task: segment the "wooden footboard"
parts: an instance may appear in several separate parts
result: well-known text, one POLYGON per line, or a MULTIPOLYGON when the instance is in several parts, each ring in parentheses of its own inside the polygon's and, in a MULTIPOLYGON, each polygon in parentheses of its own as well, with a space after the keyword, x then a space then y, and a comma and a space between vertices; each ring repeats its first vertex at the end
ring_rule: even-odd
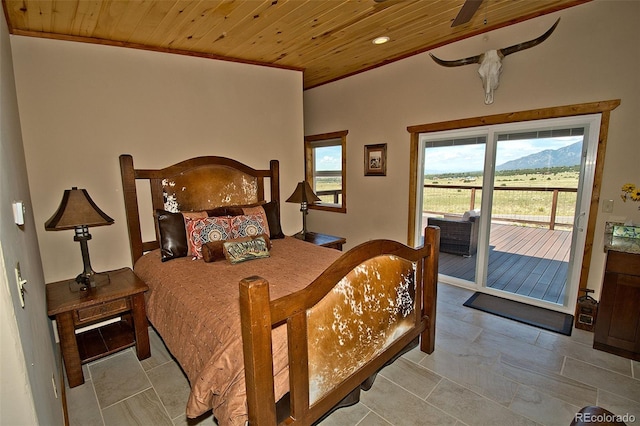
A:
POLYGON ((268 282, 260 277, 249 277, 240 282, 240 297, 249 425, 277 425, 273 372, 271 333, 273 327, 286 323, 288 336, 290 414, 282 423, 312 424, 361 386, 419 336, 421 350, 429 354, 434 350, 437 276, 438 272, 439 227, 426 227, 424 247, 413 249, 393 241, 376 240, 365 243, 347 252, 305 289, 285 297, 270 301, 268 282))

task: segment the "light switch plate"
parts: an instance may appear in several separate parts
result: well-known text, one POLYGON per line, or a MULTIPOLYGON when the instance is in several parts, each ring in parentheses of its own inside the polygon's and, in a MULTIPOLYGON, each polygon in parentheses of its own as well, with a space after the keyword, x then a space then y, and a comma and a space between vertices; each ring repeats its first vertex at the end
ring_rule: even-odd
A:
POLYGON ((602 212, 607 213, 612 213, 614 201, 612 200, 604 200, 602 207, 602 212))
POLYGON ((21 307, 24 308, 25 306, 25 302, 24 295, 25 291, 24 287, 28 280, 24 280, 22 277, 19 263, 17 263, 15 269, 16 284, 17 284, 19 299, 20 299, 21 307))

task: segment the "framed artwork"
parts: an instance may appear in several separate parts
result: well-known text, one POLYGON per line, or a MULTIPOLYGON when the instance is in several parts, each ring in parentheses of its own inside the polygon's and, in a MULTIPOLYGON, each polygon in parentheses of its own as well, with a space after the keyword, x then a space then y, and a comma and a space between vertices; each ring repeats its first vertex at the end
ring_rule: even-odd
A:
POLYGON ((365 145, 364 156, 364 164, 365 176, 386 176, 387 148, 387 144, 365 145))

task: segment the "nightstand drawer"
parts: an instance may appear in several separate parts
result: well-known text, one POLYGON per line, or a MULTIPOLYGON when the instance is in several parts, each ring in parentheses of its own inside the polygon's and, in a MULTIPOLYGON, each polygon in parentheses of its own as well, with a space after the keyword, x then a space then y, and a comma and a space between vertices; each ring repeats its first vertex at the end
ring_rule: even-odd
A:
POLYGON ((130 298, 123 298, 87 308, 79 309, 75 311, 74 320, 77 325, 88 322, 91 322, 108 316, 112 316, 119 313, 127 311, 131 309, 130 298))

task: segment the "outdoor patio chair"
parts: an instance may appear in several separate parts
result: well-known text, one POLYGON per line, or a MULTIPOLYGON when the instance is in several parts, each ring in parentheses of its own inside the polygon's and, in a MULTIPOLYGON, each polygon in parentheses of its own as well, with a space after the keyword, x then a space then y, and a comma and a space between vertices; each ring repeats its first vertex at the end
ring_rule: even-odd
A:
POLYGON ((466 213, 462 218, 439 218, 429 217, 426 224, 440 227, 440 251, 447 253, 460 255, 469 257, 477 253, 477 249, 479 220, 479 216, 473 217, 468 217, 466 213))

